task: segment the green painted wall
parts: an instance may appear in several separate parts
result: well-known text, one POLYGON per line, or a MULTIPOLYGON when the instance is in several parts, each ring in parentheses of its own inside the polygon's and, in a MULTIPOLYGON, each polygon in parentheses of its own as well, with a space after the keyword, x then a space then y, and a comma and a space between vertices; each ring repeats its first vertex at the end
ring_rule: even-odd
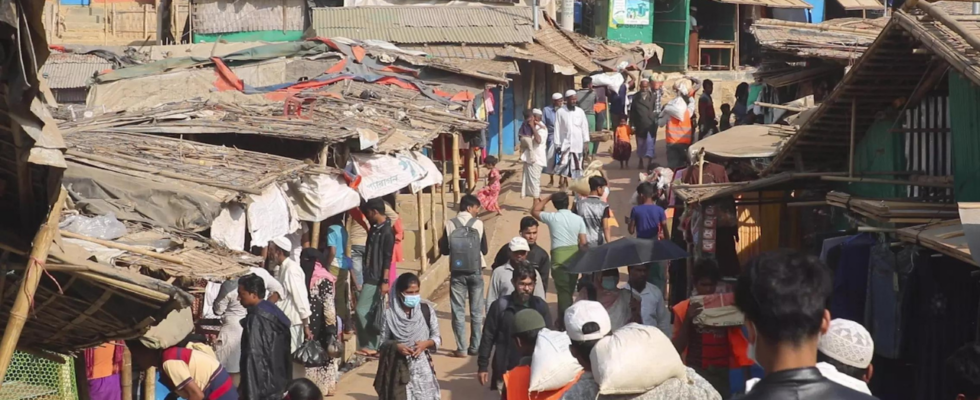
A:
MULTIPOLYGON (((871 125, 863 138, 855 147, 855 172, 861 173, 868 172, 900 171, 906 169, 906 162, 904 150, 904 135, 891 132, 894 121, 894 116, 887 118, 879 119, 871 125)), ((843 190, 854 196, 874 198, 893 198, 906 197, 905 186, 885 184, 853 183, 843 190)), ((903 177, 888 175, 877 175, 873 178, 886 179, 905 179, 903 177)))
POLYGON ((211 43, 215 42, 219 39, 230 42, 248 42, 259 41, 274 42, 295 41, 302 40, 303 35, 303 31, 286 31, 285 33, 281 30, 272 30, 268 31, 239 32, 218 34, 203 34, 195 33, 193 40, 196 44, 204 42, 211 43))
POLYGON ((980 108, 980 89, 958 73, 951 71, 948 78, 952 144, 952 160, 955 189, 954 193, 956 202, 975 202, 980 201, 980 108))
POLYGON ((663 10, 658 10, 654 13, 653 32, 653 42, 660 46, 664 50, 660 70, 665 71, 687 71, 687 64, 689 44, 689 16, 690 0, 675 0, 669 2, 670 8, 663 10))
POLYGON ((650 15, 649 22, 645 25, 618 25, 613 21, 612 14, 613 0, 604 0, 601 7, 596 7, 597 13, 595 20, 596 22, 596 34, 607 39, 617 41, 624 43, 632 43, 638 41, 642 43, 652 43, 654 34, 654 14, 655 16, 654 3, 652 0, 643 0, 650 10, 650 15))

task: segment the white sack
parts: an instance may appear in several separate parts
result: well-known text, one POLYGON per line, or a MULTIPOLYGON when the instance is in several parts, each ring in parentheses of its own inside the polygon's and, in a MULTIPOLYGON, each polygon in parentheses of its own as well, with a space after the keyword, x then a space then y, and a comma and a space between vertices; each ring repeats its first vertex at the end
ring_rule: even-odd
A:
POLYGON ((564 332, 542 329, 538 335, 532 360, 529 392, 535 392, 556 390, 565 386, 577 377, 583 369, 571 353, 569 349, 570 341, 568 335, 564 332))
POLYGON ((618 93, 621 86, 625 83, 625 79, 620 72, 611 72, 607 73, 603 73, 592 75, 592 82, 594 86, 606 86, 615 93, 618 93))
POLYGON ((617 330, 597 343, 590 356, 595 379, 599 386, 599 394, 604 395, 631 394, 640 394, 648 392, 667 380, 673 378, 687 380, 686 368, 671 341, 665 334, 655 327, 649 327, 632 323, 617 330))

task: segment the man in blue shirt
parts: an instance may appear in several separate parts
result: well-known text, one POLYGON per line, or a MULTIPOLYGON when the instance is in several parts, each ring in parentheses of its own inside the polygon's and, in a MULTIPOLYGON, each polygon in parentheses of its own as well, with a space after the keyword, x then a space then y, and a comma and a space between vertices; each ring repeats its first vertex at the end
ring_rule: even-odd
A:
POLYGON ((659 240, 664 238, 666 231, 666 217, 665 210, 661 207, 655 204, 656 190, 654 184, 648 182, 644 182, 637 187, 638 201, 642 203, 636 206, 632 209, 629 221, 629 234, 635 234, 637 238, 659 240))

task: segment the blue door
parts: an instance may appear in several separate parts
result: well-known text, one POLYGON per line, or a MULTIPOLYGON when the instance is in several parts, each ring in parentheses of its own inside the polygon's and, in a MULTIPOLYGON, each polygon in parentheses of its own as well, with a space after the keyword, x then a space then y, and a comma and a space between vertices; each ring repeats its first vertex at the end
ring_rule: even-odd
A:
MULTIPOLYGON (((507 87, 504 91, 504 102, 499 102, 499 89, 491 90, 497 107, 495 111, 499 112, 499 105, 503 105, 502 109, 504 126, 503 132, 504 154, 509 155, 514 154, 516 139, 516 134, 518 126, 514 109, 514 87, 507 87)), ((498 136, 499 116, 496 112, 488 116, 489 120, 489 125, 487 134, 488 148, 488 155, 498 156, 499 141, 498 136)))

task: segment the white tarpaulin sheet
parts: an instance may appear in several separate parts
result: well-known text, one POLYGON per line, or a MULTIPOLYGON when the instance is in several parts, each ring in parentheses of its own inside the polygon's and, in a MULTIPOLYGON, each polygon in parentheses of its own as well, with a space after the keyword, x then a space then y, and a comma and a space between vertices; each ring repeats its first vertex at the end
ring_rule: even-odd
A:
POLYGON ((249 195, 251 202, 248 206, 246 211, 249 234, 251 234, 251 246, 265 247, 273 239, 288 234, 296 229, 290 229, 291 222, 288 201, 277 185, 269 185, 261 195, 249 195))
POLYGON ((352 165, 347 168, 353 168, 353 173, 361 177, 361 182, 358 187, 358 191, 364 199, 372 199, 396 192, 424 176, 426 170, 411 157, 406 155, 396 155, 392 156, 372 154, 351 154, 352 165))
POLYGON ((301 221, 322 221, 330 217, 344 212, 358 206, 361 200, 359 193, 348 187, 343 178, 338 175, 314 174, 315 175, 303 174, 301 179, 288 182, 286 189, 286 193, 295 208, 296 218, 301 221))
POLYGON ((412 192, 416 193, 424 188, 437 184, 441 184, 443 181, 443 176, 433 161, 418 151, 413 151, 412 155, 416 161, 425 171, 425 175, 420 179, 411 183, 412 192))
POLYGON ((221 245, 233 250, 245 251, 246 225, 246 220, 245 211, 241 204, 231 202, 225 204, 222 208, 219 214, 212 223, 211 228, 211 238, 221 245))

